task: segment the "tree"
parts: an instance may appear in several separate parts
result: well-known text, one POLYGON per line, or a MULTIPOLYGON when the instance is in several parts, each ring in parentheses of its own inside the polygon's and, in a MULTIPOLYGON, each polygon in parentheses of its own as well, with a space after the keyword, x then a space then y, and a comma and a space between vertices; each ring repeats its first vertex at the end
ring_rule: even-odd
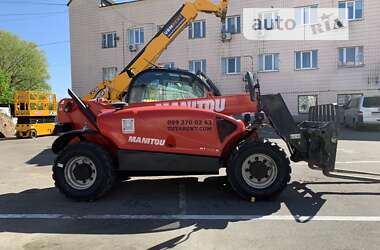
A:
POLYGON ((1 70, 0 71, 0 104, 8 104, 12 102, 13 95, 10 86, 10 78, 6 73, 1 70))
POLYGON ((50 90, 50 86, 47 82, 49 76, 47 64, 45 56, 42 51, 38 48, 36 44, 22 40, 13 34, 8 32, 0 31, 0 71, 4 79, 8 79, 8 81, 3 80, 0 91, 0 96, 9 96, 5 91, 10 91, 10 94, 13 98, 14 91, 19 90, 39 90, 43 91, 50 90))

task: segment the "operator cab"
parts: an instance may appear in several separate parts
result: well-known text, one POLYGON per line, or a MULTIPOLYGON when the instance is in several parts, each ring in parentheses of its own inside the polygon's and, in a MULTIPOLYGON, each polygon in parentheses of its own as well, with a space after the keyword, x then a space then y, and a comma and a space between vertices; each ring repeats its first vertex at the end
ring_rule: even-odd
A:
POLYGON ((186 99, 193 98, 204 98, 210 95, 213 96, 221 96, 220 92, 208 77, 202 74, 200 77, 186 70, 174 69, 151 68, 144 71, 134 77, 128 89, 125 100, 129 104, 137 103, 161 101, 186 99))

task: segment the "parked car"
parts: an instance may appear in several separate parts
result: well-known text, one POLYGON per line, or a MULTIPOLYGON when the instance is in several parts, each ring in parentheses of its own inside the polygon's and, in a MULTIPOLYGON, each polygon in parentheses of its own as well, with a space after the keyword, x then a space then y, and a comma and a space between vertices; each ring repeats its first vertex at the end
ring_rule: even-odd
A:
POLYGON ((362 96, 358 97, 352 98, 350 102, 345 106, 344 117, 344 123, 346 127, 350 127, 356 129, 364 125, 380 125, 380 96, 362 96))

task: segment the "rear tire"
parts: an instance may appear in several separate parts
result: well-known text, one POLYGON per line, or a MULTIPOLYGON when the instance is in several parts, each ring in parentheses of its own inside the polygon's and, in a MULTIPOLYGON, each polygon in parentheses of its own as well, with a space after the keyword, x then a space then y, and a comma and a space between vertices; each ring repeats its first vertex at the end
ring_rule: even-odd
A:
POLYGON ((85 142, 80 142, 68 146, 58 155, 53 166, 53 177, 55 184, 59 191, 69 198, 78 201, 93 201, 99 199, 111 189, 115 180, 114 168, 112 159, 108 152, 98 145, 93 143, 85 142))
POLYGON ((290 172, 291 174, 290 162, 285 153, 277 144, 269 142, 261 142, 253 141, 245 144, 237 148, 233 153, 229 161, 227 168, 227 174, 229 182, 235 192, 245 199, 250 200, 254 197, 258 199, 264 199, 269 198, 281 192, 290 180, 290 172))

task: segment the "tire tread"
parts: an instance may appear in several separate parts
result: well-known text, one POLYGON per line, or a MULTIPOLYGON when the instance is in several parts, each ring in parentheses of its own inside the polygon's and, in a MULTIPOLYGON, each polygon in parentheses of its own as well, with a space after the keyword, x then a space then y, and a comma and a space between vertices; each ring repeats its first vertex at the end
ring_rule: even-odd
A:
POLYGON ((234 150, 229 159, 227 167, 227 176, 230 184, 233 190, 237 193, 243 198, 249 200, 253 197, 242 190, 242 189, 237 182, 233 177, 233 171, 232 167, 241 153, 250 148, 255 147, 268 147, 279 156, 282 162, 281 167, 285 168, 286 175, 278 185, 275 192, 271 193, 265 193, 261 195, 255 196, 255 198, 261 198, 265 199, 278 194, 284 189, 291 179, 291 172, 290 161, 285 152, 281 147, 279 147, 277 143, 272 142, 268 140, 263 141, 253 141, 244 143, 240 145, 234 150))
POLYGON ((55 186, 63 194, 68 198, 78 201, 86 201, 88 202, 97 200, 103 196, 111 190, 115 181, 115 176, 113 162, 108 152, 98 145, 93 143, 87 142, 80 142, 70 145, 63 149, 54 162, 52 178, 53 178, 55 186), (83 197, 79 197, 74 195, 63 186, 58 179, 57 172, 59 168, 57 165, 62 157, 66 155, 72 151, 76 151, 79 147, 82 151, 85 147, 85 149, 95 153, 95 154, 103 164, 103 169, 106 181, 98 190, 90 195, 83 197))

